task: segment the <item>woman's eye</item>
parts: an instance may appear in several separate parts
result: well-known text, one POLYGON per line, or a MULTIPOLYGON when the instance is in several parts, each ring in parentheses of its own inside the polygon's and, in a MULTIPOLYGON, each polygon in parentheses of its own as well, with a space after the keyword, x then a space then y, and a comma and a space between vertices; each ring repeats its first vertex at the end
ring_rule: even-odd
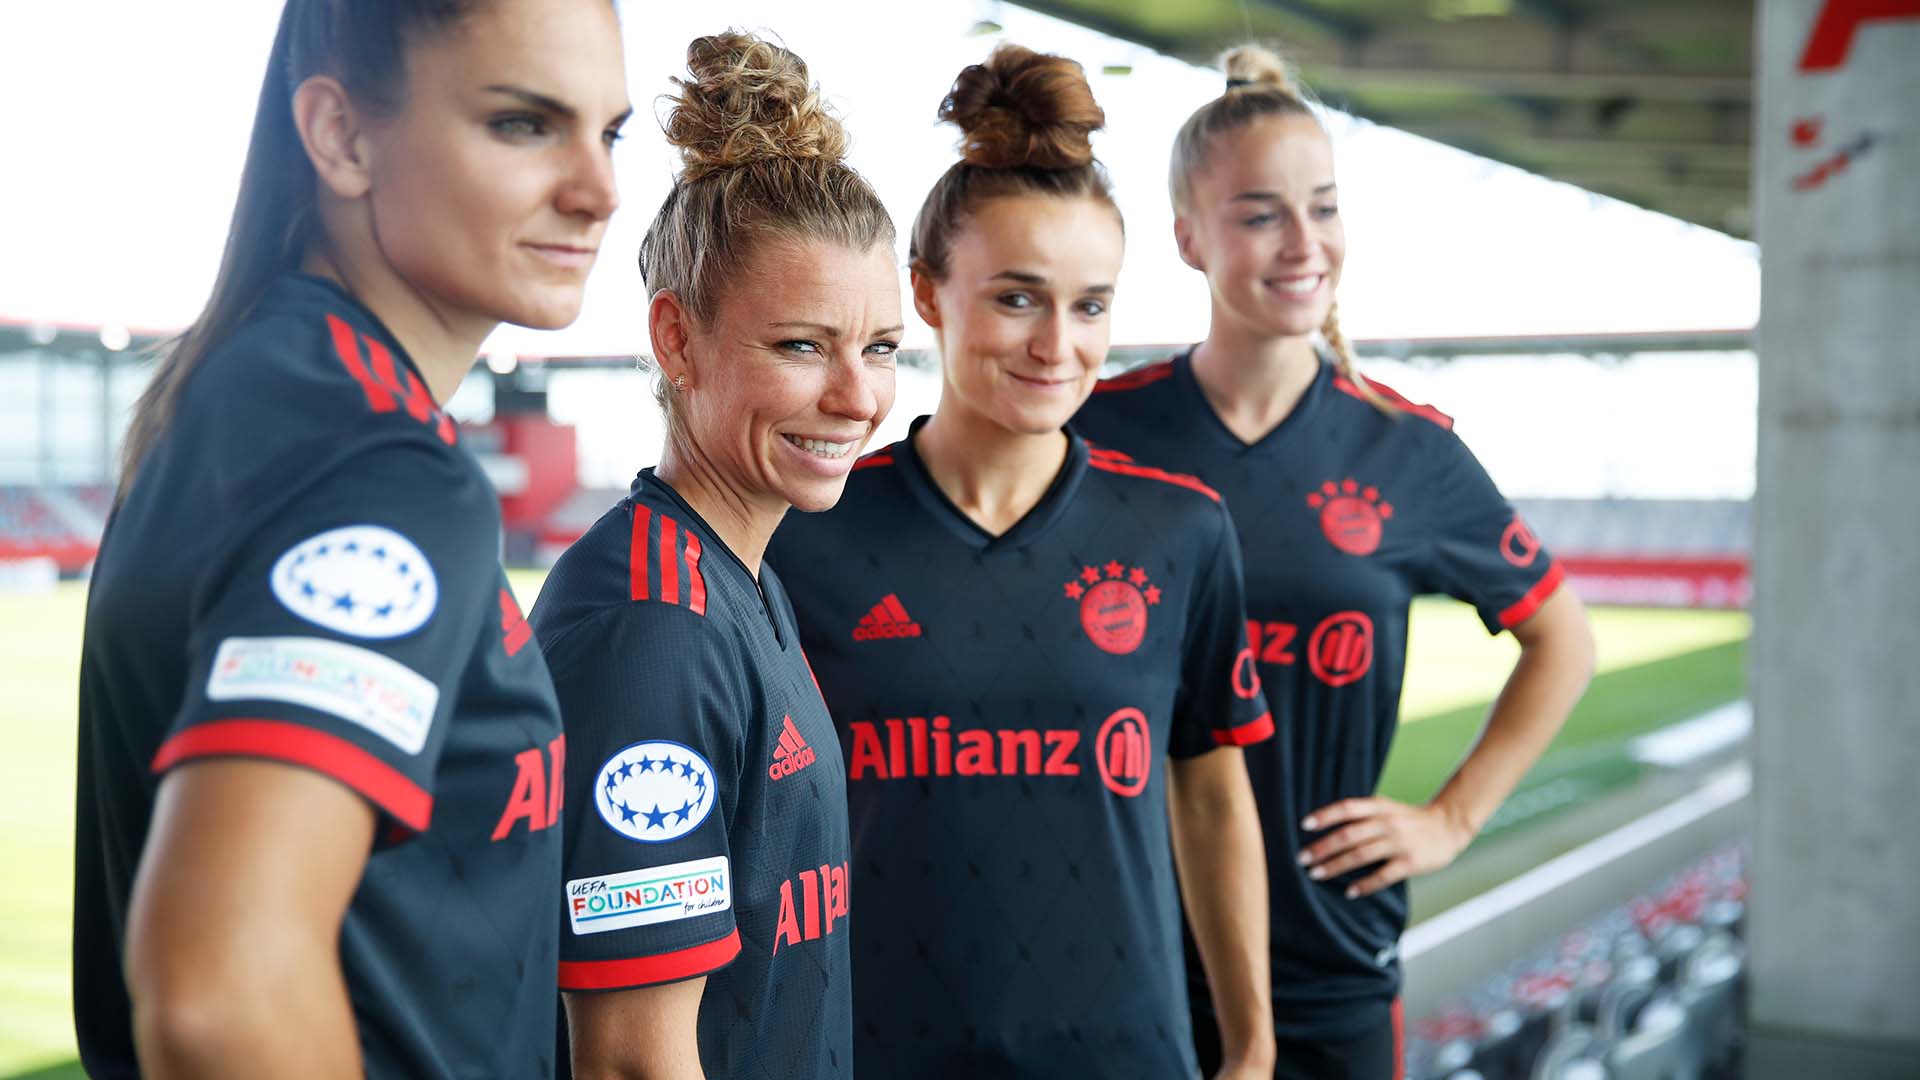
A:
POLYGON ((817 343, 809 340, 790 340, 781 342, 776 346, 782 351, 802 355, 814 355, 819 353, 820 349, 817 343))
POLYGON ((489 122, 489 126, 494 133, 507 137, 524 137, 537 136, 545 133, 547 129, 546 121, 541 117, 533 114, 513 114, 494 118, 489 122))
POLYGON ((1030 295, 1022 292, 1015 292, 1001 295, 998 299, 999 303, 1006 307, 1018 310, 1023 310, 1035 306, 1035 301, 1030 295))
POLYGON ((1262 213, 1243 219, 1243 225, 1250 227, 1263 227, 1272 223, 1277 219, 1277 215, 1270 213, 1262 213))
POLYGON ((891 341, 879 341, 868 345, 867 352, 872 355, 887 359, 891 359, 898 353, 899 343, 891 341))
POLYGON ((1314 211, 1315 218, 1323 220, 1330 219, 1338 215, 1338 207, 1334 205, 1317 206, 1314 211))
POLYGON ((626 137, 624 131, 618 127, 614 127, 606 130, 603 134, 602 138, 604 144, 610 148, 622 140, 626 137))
POLYGON ((1082 314, 1091 317, 1098 317, 1104 315, 1108 309, 1107 303, 1100 300, 1089 299, 1083 301, 1078 305, 1082 314))

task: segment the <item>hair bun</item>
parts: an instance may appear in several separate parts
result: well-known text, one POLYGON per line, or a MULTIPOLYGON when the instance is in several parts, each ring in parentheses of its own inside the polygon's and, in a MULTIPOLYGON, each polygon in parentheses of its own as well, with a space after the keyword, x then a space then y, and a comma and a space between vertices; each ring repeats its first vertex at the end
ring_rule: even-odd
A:
POLYGON ((848 140, 844 128, 827 107, 817 88, 809 80, 806 63, 791 51, 744 31, 733 30, 694 39, 687 48, 688 79, 670 79, 680 92, 667 98, 674 104, 664 127, 669 142, 681 151, 683 180, 691 181, 709 173, 769 159, 837 161, 844 157, 848 140))
POLYGON ((1273 51, 1257 44, 1247 44, 1232 48, 1221 55, 1220 65, 1227 75, 1227 90, 1271 88, 1294 94, 1298 93, 1297 84, 1285 61, 1273 51))
POLYGON ((961 155, 966 164, 1001 169, 1025 167, 1056 170, 1085 166, 1094 160, 1089 134, 1104 126, 1104 113, 1095 100, 1079 63, 1009 43, 998 46, 984 64, 971 65, 963 70, 939 108, 938 119, 956 124, 962 130, 961 155))

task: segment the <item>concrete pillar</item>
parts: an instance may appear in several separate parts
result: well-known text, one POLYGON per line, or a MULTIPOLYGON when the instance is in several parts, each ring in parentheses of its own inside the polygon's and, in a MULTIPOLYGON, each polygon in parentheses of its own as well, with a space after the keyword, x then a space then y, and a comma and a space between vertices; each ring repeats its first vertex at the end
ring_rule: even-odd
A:
POLYGON ((1920 0, 1761 0, 1757 13, 1756 235, 1763 249, 1753 666, 1755 748, 1750 1075, 1920 1076, 1920 118, 1920 0))

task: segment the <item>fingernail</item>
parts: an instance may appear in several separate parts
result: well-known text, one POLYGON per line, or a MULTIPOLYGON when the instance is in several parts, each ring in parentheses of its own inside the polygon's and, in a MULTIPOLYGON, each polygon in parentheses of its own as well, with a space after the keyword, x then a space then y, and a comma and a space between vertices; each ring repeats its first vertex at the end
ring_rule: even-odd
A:
POLYGON ((1310 865, 1312 861, 1312 856, 1310 852, 1302 851, 1297 857, 1297 863, 1302 866, 1310 865))
POLYGON ((1303 828, 1311 830, 1318 828, 1316 817, 1309 816, 1304 819, 1302 823, 1303 828))
POLYGON ((1308 871, 1308 876, 1314 880, 1320 880, 1326 877, 1326 868, 1317 866, 1308 871))

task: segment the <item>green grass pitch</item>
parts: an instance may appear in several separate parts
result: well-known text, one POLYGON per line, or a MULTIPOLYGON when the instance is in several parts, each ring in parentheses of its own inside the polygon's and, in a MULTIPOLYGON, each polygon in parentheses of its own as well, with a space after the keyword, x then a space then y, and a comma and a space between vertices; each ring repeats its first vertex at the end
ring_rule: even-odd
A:
MULTIPOLYGON (((8 734, 7 752, 0 756, 0 950, 0 1076, 12 1080, 64 1080, 82 1075, 74 1063, 68 983, 77 665, 84 607, 85 584, 65 582, 48 595, 0 597, 0 729, 8 734)), ((1522 788, 1569 775, 1588 776, 1632 735, 1734 699, 1743 692, 1746 615, 1605 609, 1593 613, 1602 671, 1563 735, 1522 788)), ((1469 609, 1449 601, 1423 601, 1415 607, 1403 711, 1404 721, 1381 790, 1412 802, 1430 796, 1470 742, 1517 652, 1510 637, 1490 638, 1469 609)), ((517 571, 512 580, 524 607, 530 607, 544 575, 517 571)))

